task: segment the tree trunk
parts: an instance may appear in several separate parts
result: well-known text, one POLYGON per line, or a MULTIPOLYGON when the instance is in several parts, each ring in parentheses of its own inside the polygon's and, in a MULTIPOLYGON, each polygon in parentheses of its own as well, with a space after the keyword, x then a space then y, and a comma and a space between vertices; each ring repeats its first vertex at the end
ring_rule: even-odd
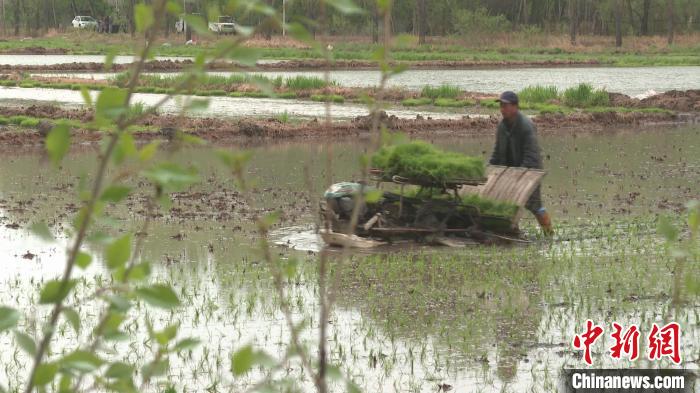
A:
POLYGON ((572 45, 576 45, 577 26, 578 22, 577 7, 577 0, 569 0, 569 8, 570 30, 570 40, 572 45))
POLYGON ((13 9, 14 11, 14 34, 15 36, 19 36, 20 26, 20 11, 19 0, 15 0, 13 9))
POLYGON ((667 0, 668 25, 668 45, 672 45, 674 40, 674 29, 675 25, 674 18, 674 4, 673 0, 667 0))
POLYGON ((616 39, 615 44, 618 49, 622 46, 622 25, 621 27, 622 21, 622 0, 615 0, 615 33, 616 39))
POLYGON ((651 3, 651 0, 644 0, 643 2, 642 15, 640 21, 640 34, 644 36, 649 34, 648 27, 649 15, 651 3))
POLYGON ((417 21, 417 25, 418 41, 419 45, 425 44, 426 40, 427 28, 427 10, 426 4, 427 0, 416 0, 417 21))
POLYGON ((135 0, 129 0, 129 4, 128 8, 127 13, 129 32, 133 38, 134 34, 135 36, 135 23, 134 18, 135 4, 135 0))
POLYGON ((376 4, 373 5, 372 24, 372 41, 375 45, 379 43, 379 13, 378 8, 376 4))

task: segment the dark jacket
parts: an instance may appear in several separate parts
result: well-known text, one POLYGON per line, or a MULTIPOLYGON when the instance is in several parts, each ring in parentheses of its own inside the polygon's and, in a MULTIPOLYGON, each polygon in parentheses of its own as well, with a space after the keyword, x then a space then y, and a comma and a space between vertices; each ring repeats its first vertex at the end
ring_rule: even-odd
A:
POLYGON ((492 165, 497 165, 519 167, 535 168, 542 169, 542 163, 535 125, 526 116, 519 112, 515 122, 512 127, 509 127, 505 120, 502 120, 497 129, 496 142, 492 156, 489 162, 492 165), (508 154, 508 148, 510 148, 510 154, 508 154))

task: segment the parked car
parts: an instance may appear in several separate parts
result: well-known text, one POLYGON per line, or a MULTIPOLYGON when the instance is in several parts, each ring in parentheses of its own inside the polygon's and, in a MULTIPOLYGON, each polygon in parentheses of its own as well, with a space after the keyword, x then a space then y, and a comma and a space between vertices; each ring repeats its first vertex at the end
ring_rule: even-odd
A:
POLYGON ((72 24, 74 28, 89 29, 97 29, 98 23, 96 19, 90 16, 77 16, 73 19, 72 24))
POLYGON ((228 16, 219 16, 218 22, 210 22, 208 25, 210 31, 220 34, 235 34, 235 24, 233 21, 232 17, 228 16))

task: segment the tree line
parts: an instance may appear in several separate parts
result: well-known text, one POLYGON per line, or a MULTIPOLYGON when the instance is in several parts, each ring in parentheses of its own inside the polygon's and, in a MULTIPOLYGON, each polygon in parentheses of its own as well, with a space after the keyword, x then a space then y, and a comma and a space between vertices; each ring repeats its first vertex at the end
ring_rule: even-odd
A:
MULTIPOLYGON (((624 35, 668 35, 669 42, 673 41, 674 34, 700 31, 700 1, 692 0, 393 0, 392 14, 387 26, 393 34, 405 33, 416 34, 423 42, 426 36, 460 36, 465 37, 512 32, 560 34, 569 34, 574 44, 578 35, 614 35, 619 46, 624 35)), ((38 35, 52 29, 66 29, 71 27, 70 23, 75 15, 89 15, 98 19, 107 17, 123 31, 134 31, 133 11, 135 4, 144 0, 0 0, 0 19, 3 33, 38 35)), ((356 15, 347 15, 330 11, 326 19, 328 33, 340 35, 371 35, 377 40, 387 21, 379 17, 376 0, 354 0, 366 12, 356 15)), ((268 4, 279 10, 284 9, 287 21, 301 21, 313 31, 318 28, 321 7, 318 0, 267 0, 268 4)), ((212 14, 211 10, 218 9, 225 13, 229 0, 178 0, 191 13, 200 13, 205 18, 212 14)), ((247 17, 233 14, 234 19, 245 24, 259 23, 258 17, 247 17)), ((176 21, 172 17, 164 21, 166 34, 172 32, 176 21)), ((271 31, 280 27, 270 26, 271 31)))

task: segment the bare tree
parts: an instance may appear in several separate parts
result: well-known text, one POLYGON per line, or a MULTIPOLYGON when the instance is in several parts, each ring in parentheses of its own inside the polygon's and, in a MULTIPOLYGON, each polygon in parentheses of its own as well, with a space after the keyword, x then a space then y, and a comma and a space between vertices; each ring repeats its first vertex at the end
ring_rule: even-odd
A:
POLYGON ((427 15, 426 4, 427 0, 416 0, 417 27, 417 31, 419 39, 418 41, 419 45, 425 44, 426 40, 427 28, 427 15))
POLYGON ((622 46, 622 25, 621 27, 622 21, 622 0, 615 0, 615 27, 616 47, 619 48, 622 46))
POLYGON ((577 25, 578 24, 577 1, 575 0, 569 0, 569 8, 570 30, 570 39, 572 45, 576 45, 577 25))
POLYGON ((667 20, 668 26, 668 45, 672 45, 674 40, 674 29, 675 25, 674 18, 674 0, 667 0, 667 12, 668 22, 667 20))
POLYGON ((643 35, 648 35, 649 32, 648 27, 649 17, 651 4, 651 0, 645 0, 643 1, 642 10, 642 15, 640 21, 640 34, 643 35))

